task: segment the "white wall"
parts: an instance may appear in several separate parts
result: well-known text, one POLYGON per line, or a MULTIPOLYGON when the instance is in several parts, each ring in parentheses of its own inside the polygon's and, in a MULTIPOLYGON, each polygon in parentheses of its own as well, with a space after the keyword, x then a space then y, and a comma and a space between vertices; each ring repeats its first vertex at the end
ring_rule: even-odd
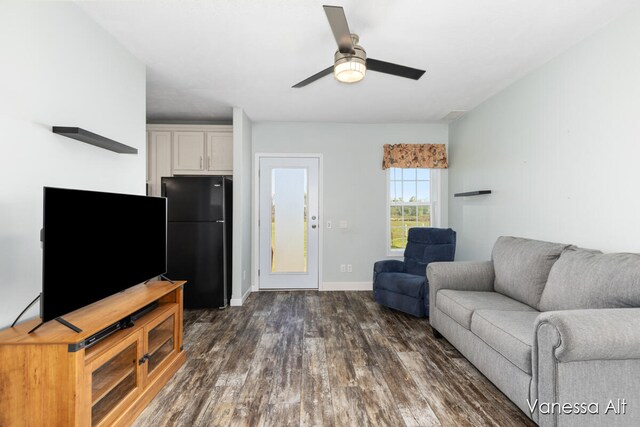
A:
POLYGON ((252 122, 244 112, 242 108, 233 108, 233 117, 234 148, 233 157, 234 166, 233 177, 234 181, 233 190, 234 213, 233 226, 233 259, 232 278, 233 286, 231 305, 240 306, 251 288, 251 231, 252 167, 252 122))
POLYGON ((493 195, 463 199, 450 197, 448 222, 458 233, 458 260, 488 259, 493 244, 499 235, 513 235, 575 244, 607 251, 640 251, 640 226, 638 220, 640 209, 640 118, 640 9, 609 25, 492 98, 450 126, 450 193, 483 189, 492 189, 493 195))
MULTIPOLYGON (((0 184, 0 327, 8 325, 41 290, 42 258, 39 235, 42 224, 42 186, 51 186, 141 194, 145 192, 145 67, 72 3, 0 2, 0 51, 3 55, 0 70, 0 149, 1 155, 0 184), (50 130, 53 125, 78 126, 137 148, 138 155, 118 154, 54 134, 50 130)), ((69 259, 69 276, 74 273, 73 259, 69 259)), ((37 315, 37 305, 28 315, 37 315)))
MULTIPOLYGON (((325 213, 320 218, 323 229, 323 261, 322 270, 324 283, 347 282, 371 282, 373 262, 386 258, 387 202, 386 173, 382 169, 383 145, 389 143, 447 143, 448 135, 447 124, 364 124, 255 122, 253 126, 253 153, 323 153, 324 180, 323 185, 324 205, 320 209, 325 213), (340 273, 340 264, 353 264, 353 273, 340 273), (347 220, 349 227, 345 229, 336 228, 341 219, 347 220), (326 229, 326 223, 329 219, 335 226, 331 229, 326 229)), ((442 175, 446 184, 446 170, 442 175)))

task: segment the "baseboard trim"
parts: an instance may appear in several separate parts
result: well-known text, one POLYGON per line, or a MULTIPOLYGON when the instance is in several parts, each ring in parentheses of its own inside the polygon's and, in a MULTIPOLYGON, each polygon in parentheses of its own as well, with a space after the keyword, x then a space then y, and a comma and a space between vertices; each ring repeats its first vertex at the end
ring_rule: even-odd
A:
POLYGON ((249 287, 245 293, 243 294, 241 298, 232 298, 230 301, 230 306, 242 306, 243 304, 246 300, 253 289, 253 287, 249 287))
POLYGON ((323 282, 319 290, 322 291, 373 291, 372 282, 368 281, 364 282, 323 282))

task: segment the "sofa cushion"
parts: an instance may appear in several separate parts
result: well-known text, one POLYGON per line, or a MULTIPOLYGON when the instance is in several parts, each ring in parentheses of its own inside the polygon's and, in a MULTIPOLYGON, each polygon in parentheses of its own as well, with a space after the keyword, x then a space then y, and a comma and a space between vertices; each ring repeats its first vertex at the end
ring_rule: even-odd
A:
POLYGON ((436 307, 466 329, 471 329, 471 318, 475 310, 487 309, 511 311, 535 311, 532 308, 506 296, 496 292, 462 291, 458 290, 442 289, 437 292, 436 297, 436 307))
POLYGON ((376 278, 376 289, 382 289, 399 294, 406 295, 415 298, 419 298, 423 299, 426 293, 425 288, 426 277, 413 275, 411 274, 393 272, 395 273, 379 273, 376 278))
POLYGON ((483 341, 527 374, 532 374, 532 349, 534 333, 534 323, 540 313, 536 311, 513 311, 491 310, 478 310, 473 313, 471 324, 471 331, 483 341))
POLYGON ((492 252, 495 274, 494 290, 532 307, 538 308, 539 302, 551 269, 560 256, 564 249, 571 245, 546 242, 521 238, 503 236, 499 238, 495 244, 492 252))
POLYGON ((572 248, 565 251, 552 268, 540 302, 540 311, 578 309, 619 308, 640 307, 640 254, 622 253, 603 254, 602 252, 577 248, 572 248))

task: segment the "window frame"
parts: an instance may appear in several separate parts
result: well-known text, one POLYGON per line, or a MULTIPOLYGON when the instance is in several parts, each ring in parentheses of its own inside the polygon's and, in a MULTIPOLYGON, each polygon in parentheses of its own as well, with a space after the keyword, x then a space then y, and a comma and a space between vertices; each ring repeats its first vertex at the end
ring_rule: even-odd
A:
MULTIPOLYGON (((431 227, 439 227, 440 223, 439 201, 441 176, 440 175, 440 169, 426 169, 429 171, 430 179, 429 193, 430 203, 410 203, 394 204, 394 206, 430 206, 431 227)), ((386 176, 386 240, 386 253, 387 257, 398 258, 403 258, 405 248, 399 249, 391 249, 391 208, 392 204, 390 196, 390 176, 391 168, 385 170, 386 176)))

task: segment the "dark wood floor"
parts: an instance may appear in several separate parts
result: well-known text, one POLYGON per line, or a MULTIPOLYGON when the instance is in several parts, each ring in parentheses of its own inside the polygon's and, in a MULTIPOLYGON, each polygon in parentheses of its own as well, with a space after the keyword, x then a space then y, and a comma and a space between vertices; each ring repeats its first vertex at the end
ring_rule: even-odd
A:
POLYGON ((185 313, 185 345, 189 360, 138 418, 136 426, 312 426, 534 426, 524 415, 445 340, 435 340, 427 319, 417 319, 377 305, 369 292, 262 292, 251 294, 243 307, 232 307, 225 310, 192 310, 185 313))

